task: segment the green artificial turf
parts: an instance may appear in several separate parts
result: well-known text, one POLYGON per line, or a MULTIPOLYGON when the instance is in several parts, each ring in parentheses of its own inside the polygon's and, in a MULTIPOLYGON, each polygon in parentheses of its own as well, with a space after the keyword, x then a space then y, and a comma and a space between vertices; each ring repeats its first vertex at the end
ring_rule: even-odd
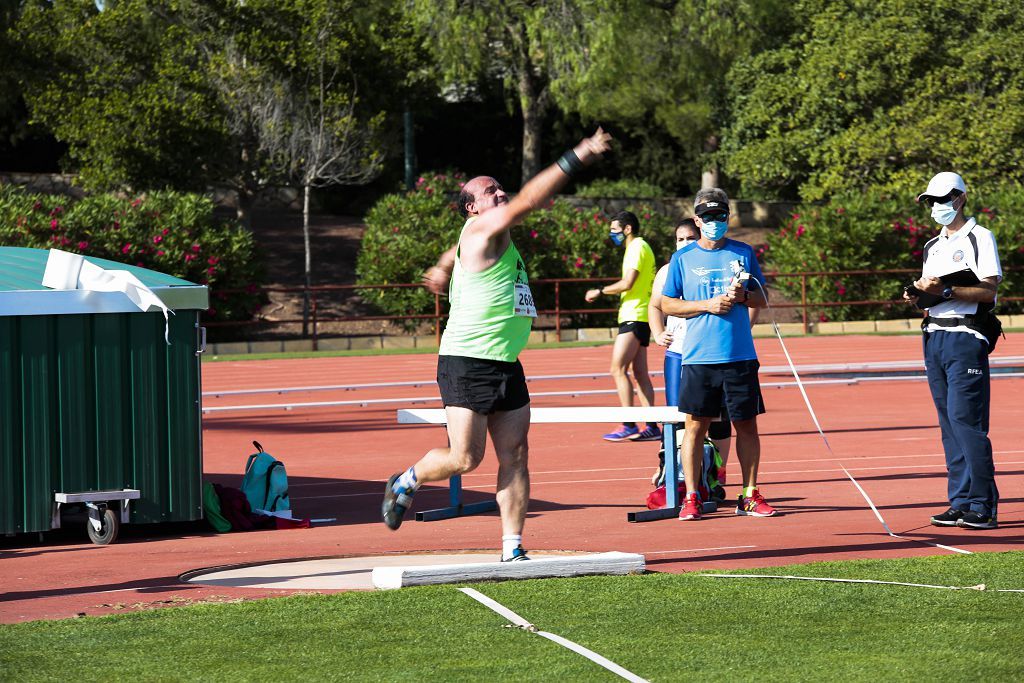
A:
MULTIPOLYGON (((959 586, 986 584, 986 591, 753 579, 722 579, 693 574, 659 574, 478 584, 474 587, 545 630, 582 644, 651 681, 993 681, 1024 680, 1024 593, 998 593, 995 589, 1024 589, 1024 552, 813 564, 740 572, 859 578, 959 586)), ((384 592, 297 596, 239 603, 199 605, 120 615, 0 626, 0 680, 192 680, 255 681, 330 680, 363 681, 609 681, 621 679, 554 643, 520 629, 504 628, 505 620, 449 585, 384 592)))

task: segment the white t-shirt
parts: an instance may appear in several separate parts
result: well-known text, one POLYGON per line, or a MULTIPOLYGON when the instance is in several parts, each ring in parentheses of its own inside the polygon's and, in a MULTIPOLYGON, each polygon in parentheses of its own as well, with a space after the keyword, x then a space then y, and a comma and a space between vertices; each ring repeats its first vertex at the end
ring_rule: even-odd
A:
MULTIPOLYGON (((974 218, 969 218, 965 225, 950 236, 946 228, 925 245, 922 277, 939 277, 969 267, 980 280, 994 276, 1000 282, 1003 276, 995 238, 991 231, 977 224, 974 218)), ((930 317, 937 318, 956 318, 975 314, 978 309, 978 303, 953 299, 936 304, 927 311, 930 317)), ((927 328, 928 333, 940 330, 970 332, 984 341, 984 336, 964 326, 946 327, 930 324, 927 328)))
POLYGON ((681 355, 686 332, 687 323, 687 319, 673 316, 668 316, 666 322, 666 329, 671 332, 673 336, 673 341, 666 351, 681 355))

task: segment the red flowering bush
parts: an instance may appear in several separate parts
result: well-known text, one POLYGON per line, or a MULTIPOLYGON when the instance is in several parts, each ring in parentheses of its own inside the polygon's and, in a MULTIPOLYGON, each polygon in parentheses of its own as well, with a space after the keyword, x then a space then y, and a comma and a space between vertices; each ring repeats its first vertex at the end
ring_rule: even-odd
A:
MULTIPOLYGON (((460 174, 423 175, 411 192, 384 196, 366 215, 366 228, 357 262, 357 282, 363 284, 418 283, 423 272, 436 263, 439 256, 457 242, 465 220, 458 213, 456 203, 458 192, 466 178, 460 174)), ((522 255, 531 279, 601 277, 617 280, 621 270, 622 251, 612 246, 608 239, 609 219, 596 208, 585 210, 555 199, 549 206, 529 214, 521 225, 513 229, 513 240, 522 255)), ((422 287, 399 290, 361 290, 362 296, 389 314, 433 313, 433 295, 422 287)), ((653 247, 659 264, 667 260, 673 245, 670 220, 642 206, 632 208, 640 219, 644 237, 653 247)), ((561 308, 595 308, 583 302, 584 285, 565 285, 560 290, 561 308)), ((552 309, 555 303, 553 286, 536 284, 532 287, 539 309, 552 309)))
POLYGON ((18 187, 0 186, 0 245, 44 249, 55 248, 151 269, 211 287, 211 306, 206 317, 218 320, 248 319, 261 303, 254 290, 261 282, 262 273, 252 233, 233 221, 220 221, 214 218, 212 201, 199 195, 168 192, 156 192, 130 199, 107 194, 93 195, 77 200, 65 196, 29 194, 18 187), (241 289, 246 291, 232 295, 218 290, 241 289))
MULTIPOLYGON (((913 198, 870 197, 866 194, 834 199, 824 204, 809 204, 797 208, 790 219, 778 232, 769 236, 767 248, 763 254, 765 270, 783 273, 838 271, 878 271, 910 268, 920 273, 924 244, 939 232, 940 227, 931 220, 928 209, 915 203, 913 198)), ((967 214, 995 233, 1004 269, 1024 265, 1024 253, 1016 248, 1021 244, 1024 192, 1019 188, 1008 188, 978 196, 969 195, 967 214)), ((810 302, 874 300, 900 301, 903 287, 918 275, 871 273, 856 276, 811 276, 807 278, 807 295, 810 302)), ((840 306, 821 309, 820 319, 834 321, 914 317, 916 312, 902 302, 872 306, 840 306)), ((801 295, 801 278, 779 277, 773 285, 791 299, 798 301, 801 295)), ((1021 273, 1007 272, 999 291, 1005 296, 1014 290, 1014 283, 1021 280, 1021 273)), ((998 307, 1001 312, 1021 311, 1021 303, 1006 302, 998 307)))

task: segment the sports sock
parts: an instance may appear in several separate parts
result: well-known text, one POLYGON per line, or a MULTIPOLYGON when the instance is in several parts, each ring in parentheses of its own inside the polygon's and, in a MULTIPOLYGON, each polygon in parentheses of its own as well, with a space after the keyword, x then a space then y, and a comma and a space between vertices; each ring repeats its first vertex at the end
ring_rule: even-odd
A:
POLYGON ((419 485, 415 474, 414 467, 410 467, 407 471, 402 474, 395 482, 393 486, 393 490, 400 493, 414 494, 419 485))
POLYGON ((752 497, 754 491, 758 489, 756 485, 754 486, 750 486, 744 487, 743 491, 743 495, 746 499, 752 497))
POLYGON ((515 549, 522 545, 522 534, 507 534, 502 536, 502 559, 507 560, 511 558, 515 549))

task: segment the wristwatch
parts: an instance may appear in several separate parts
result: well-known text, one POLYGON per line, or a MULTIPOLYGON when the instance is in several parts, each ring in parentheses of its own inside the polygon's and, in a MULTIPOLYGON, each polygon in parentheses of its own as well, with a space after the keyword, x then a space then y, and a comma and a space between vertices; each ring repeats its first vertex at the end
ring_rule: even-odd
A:
POLYGON ((952 298, 953 294, 953 290, 951 286, 948 286, 943 289, 942 294, 943 299, 948 300, 952 298))

